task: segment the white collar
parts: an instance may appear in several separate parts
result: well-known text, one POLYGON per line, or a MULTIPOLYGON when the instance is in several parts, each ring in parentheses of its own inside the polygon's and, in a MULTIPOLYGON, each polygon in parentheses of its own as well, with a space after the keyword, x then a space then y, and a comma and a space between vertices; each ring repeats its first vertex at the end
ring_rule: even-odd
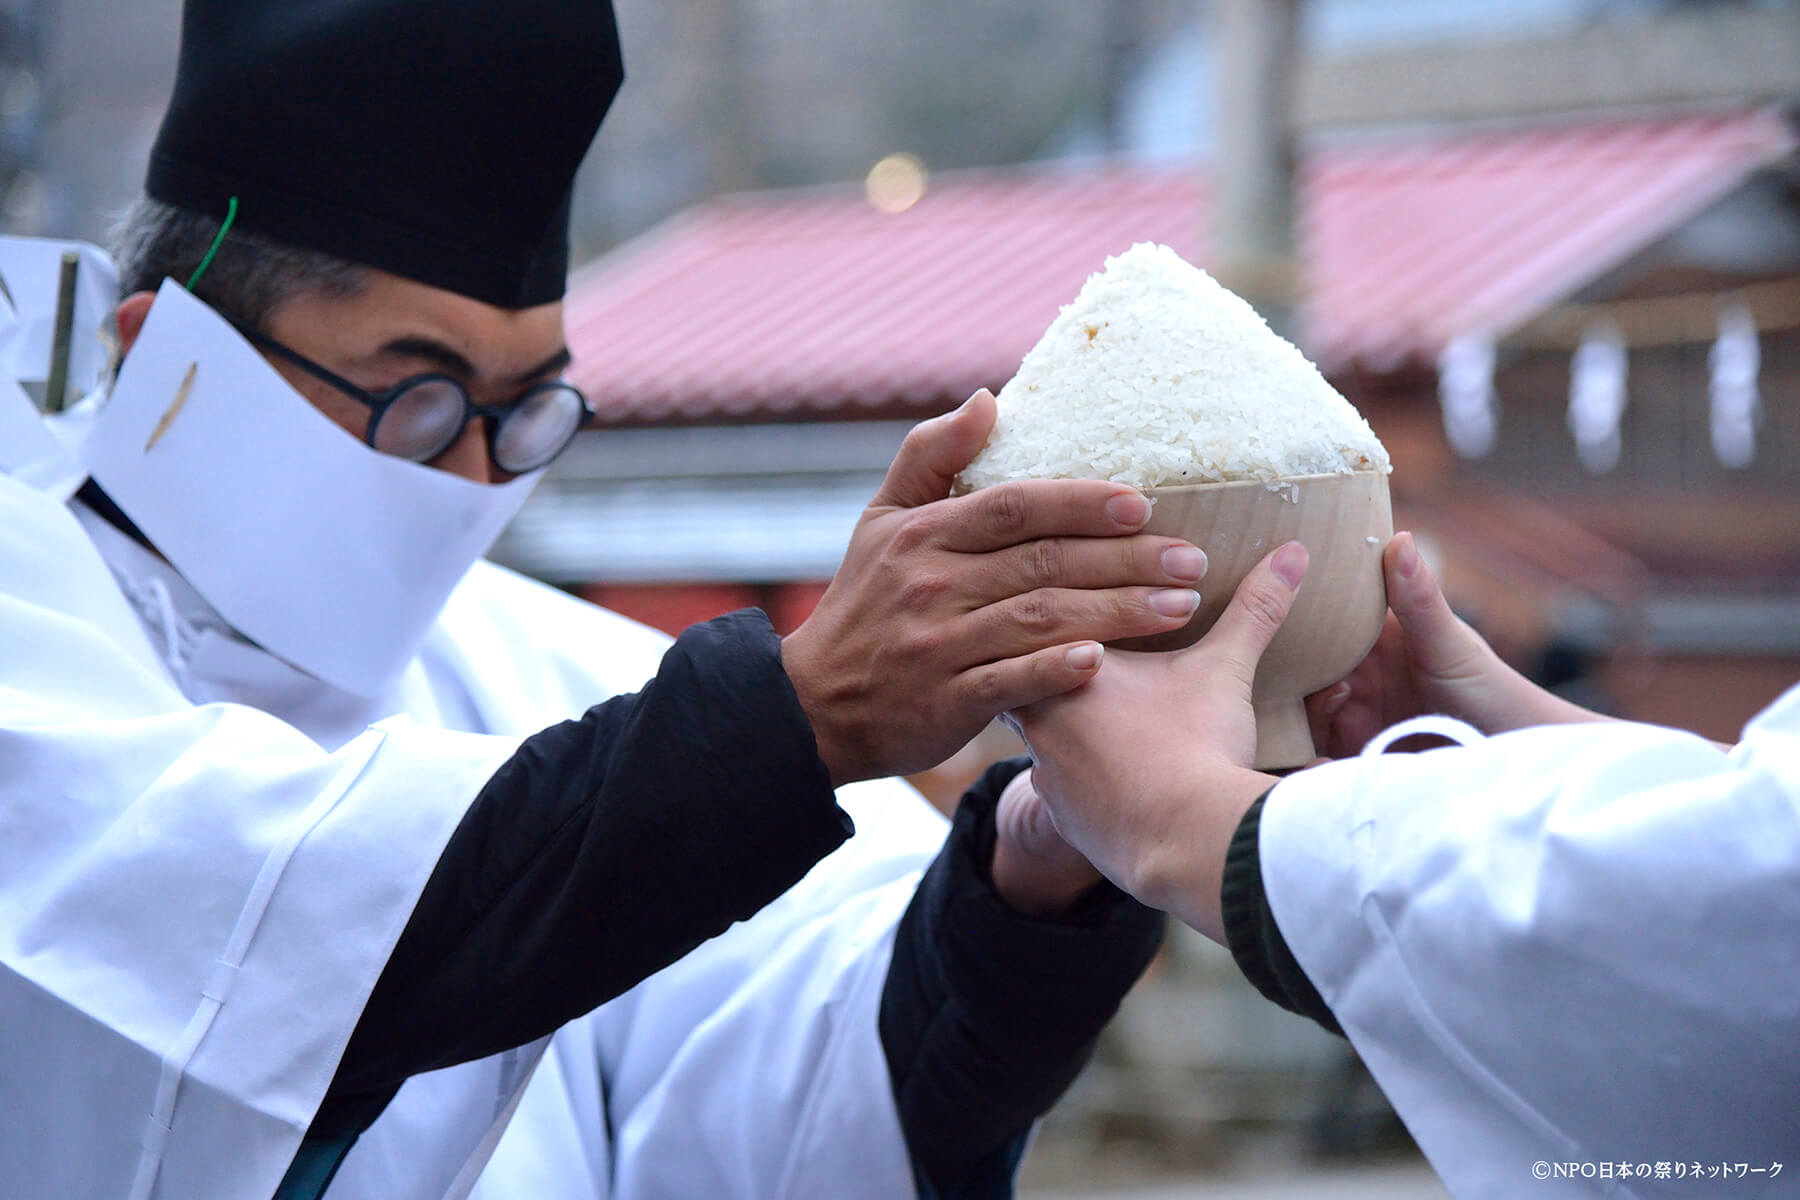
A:
POLYGON ((359 696, 325 682, 274 655, 233 628, 174 567, 77 499, 69 504, 134 612, 173 682, 196 705, 219 702, 244 704, 268 713, 300 730, 326 749, 336 749, 379 720, 417 707, 429 689, 415 686, 416 662, 398 686, 377 699, 359 696), (402 694, 415 697, 411 705, 401 702, 402 694))

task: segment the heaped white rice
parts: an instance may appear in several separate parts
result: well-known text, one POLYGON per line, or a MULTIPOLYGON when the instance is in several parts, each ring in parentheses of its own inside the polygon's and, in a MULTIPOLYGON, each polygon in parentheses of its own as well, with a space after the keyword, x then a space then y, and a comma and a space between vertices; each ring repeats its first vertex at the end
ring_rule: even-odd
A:
POLYGON ((1143 488, 1390 469, 1387 453, 1357 410, 1331 387, 1299 350, 1272 332, 1251 306, 1164 245, 1141 243, 1107 261, 1057 317, 998 396, 998 419, 987 446, 957 479, 959 492, 1021 478, 1100 478, 1143 488))

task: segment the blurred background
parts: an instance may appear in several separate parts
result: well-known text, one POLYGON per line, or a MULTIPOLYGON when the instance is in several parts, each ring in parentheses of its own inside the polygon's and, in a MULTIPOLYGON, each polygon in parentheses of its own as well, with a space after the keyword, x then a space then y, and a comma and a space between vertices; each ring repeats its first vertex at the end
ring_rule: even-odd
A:
MULTIPOLYGON (((601 412, 495 551, 507 563, 666 630, 752 603, 790 629, 812 609, 907 426, 1006 380, 1043 328, 1105 258, 1142 239, 1168 243, 1256 303, 1359 407, 1392 451, 1397 525, 1417 530, 1457 606, 1514 664, 1586 704, 1727 739, 1800 673, 1800 4, 1772 0, 1074 0, 617 0, 628 80, 585 167, 576 199, 577 274, 567 303, 575 376, 601 412)), ((1373 1084, 1343 1043, 1262 1003, 1212 945, 1178 930, 1027 1161, 1029 1196, 1442 1196, 1373 1084)), ((178 0, 0 1, 0 219, 11 232, 99 239, 135 191, 174 71, 178 0)), ((940 805, 1016 741, 997 729, 917 783, 940 805)))

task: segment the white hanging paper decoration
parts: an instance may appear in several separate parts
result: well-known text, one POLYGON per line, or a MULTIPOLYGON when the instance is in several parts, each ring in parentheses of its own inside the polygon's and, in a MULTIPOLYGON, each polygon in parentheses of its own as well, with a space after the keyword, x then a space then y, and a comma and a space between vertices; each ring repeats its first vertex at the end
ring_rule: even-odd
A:
POLYGON ((1756 433, 1761 417, 1757 378, 1760 366, 1760 351, 1757 327, 1747 307, 1733 303, 1720 311, 1717 338, 1709 353, 1710 383, 1710 426, 1712 446, 1718 462, 1731 469, 1747 467, 1754 458, 1756 433))
POLYGON ((1466 334, 1455 337, 1445 346, 1438 359, 1440 404, 1447 438, 1455 452, 1464 458, 1480 458, 1488 454, 1494 445, 1497 427, 1497 399, 1494 384, 1495 346, 1488 336, 1466 334))
POLYGON ((1592 474, 1605 474, 1617 464, 1621 449, 1620 427, 1627 400, 1627 349, 1618 329, 1608 323, 1587 329, 1572 359, 1568 423, 1582 464, 1592 474))

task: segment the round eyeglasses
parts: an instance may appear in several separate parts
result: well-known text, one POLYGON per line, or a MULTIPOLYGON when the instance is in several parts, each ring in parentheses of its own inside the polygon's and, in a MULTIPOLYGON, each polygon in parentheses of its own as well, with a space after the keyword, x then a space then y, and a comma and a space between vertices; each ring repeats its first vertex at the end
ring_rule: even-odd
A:
POLYGON ((523 474, 546 465, 566 448, 593 413, 581 391, 560 379, 534 385, 505 405, 476 405, 462 383, 450 376, 436 372, 410 377, 377 394, 360 387, 279 342, 253 330, 239 330, 251 344, 290 363, 370 408, 371 413, 364 441, 378 451, 424 464, 454 445, 472 418, 480 417, 487 423, 489 456, 497 468, 511 474, 523 474))

